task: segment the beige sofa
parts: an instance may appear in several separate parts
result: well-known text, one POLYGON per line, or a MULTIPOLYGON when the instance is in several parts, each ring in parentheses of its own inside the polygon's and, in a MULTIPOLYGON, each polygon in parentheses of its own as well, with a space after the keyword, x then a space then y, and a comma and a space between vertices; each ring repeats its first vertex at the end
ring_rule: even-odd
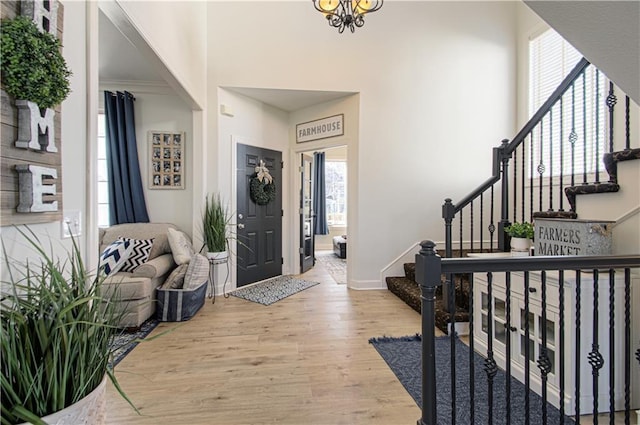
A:
POLYGON ((100 253, 111 243, 121 237, 137 239, 154 239, 148 261, 138 267, 132 272, 118 272, 107 277, 103 284, 103 298, 114 301, 116 311, 121 315, 119 324, 120 328, 138 328, 141 324, 155 313, 156 303, 156 288, 161 285, 176 266, 171 251, 167 236, 167 231, 169 227, 176 229, 174 225, 166 223, 133 223, 116 225, 100 230, 100 253))

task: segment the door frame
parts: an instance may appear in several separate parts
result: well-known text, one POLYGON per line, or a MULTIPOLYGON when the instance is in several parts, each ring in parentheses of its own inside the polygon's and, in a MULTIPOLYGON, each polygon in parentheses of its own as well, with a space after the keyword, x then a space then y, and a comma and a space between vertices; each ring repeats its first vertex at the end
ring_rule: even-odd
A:
MULTIPOLYGON (((290 158, 296 158, 295 163, 290 169, 290 174, 291 194, 288 205, 296 214, 293 214, 293 219, 291 223, 291 249, 289 255, 289 260, 293 267, 292 274, 299 274, 301 270, 299 253, 298 249, 301 236, 300 214, 297 214, 299 208, 299 197, 301 186, 299 169, 302 153, 339 147, 346 146, 347 150, 347 232, 348 235, 355 233, 349 230, 354 228, 348 223, 354 223, 357 215, 357 206, 355 201, 357 197, 357 147, 349 138, 341 138, 335 142, 327 142, 327 139, 321 140, 320 143, 309 143, 309 146, 301 145, 297 145, 291 149, 290 158)), ((347 255, 347 286, 349 286, 349 279, 351 275, 351 256, 347 255)))

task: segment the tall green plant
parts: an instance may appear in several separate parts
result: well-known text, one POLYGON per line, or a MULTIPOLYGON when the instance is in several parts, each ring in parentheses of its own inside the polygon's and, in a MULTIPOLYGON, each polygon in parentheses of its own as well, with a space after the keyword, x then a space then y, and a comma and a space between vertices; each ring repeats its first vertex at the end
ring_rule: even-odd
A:
POLYGON ((2 335, 0 346, 2 358, 1 393, 1 424, 11 424, 26 421, 36 424, 44 424, 40 417, 54 413, 82 399, 97 387, 106 374, 110 377, 116 388, 127 401, 131 402, 122 391, 109 364, 111 353, 109 343, 114 332, 118 318, 110 303, 104 303, 100 293, 102 278, 90 276, 84 266, 77 243, 73 240, 73 248, 64 262, 53 258, 45 252, 36 235, 28 228, 28 234, 18 229, 40 257, 40 265, 27 262, 24 266, 15 266, 7 257, 3 241, 2 245, 5 265, 10 278, 10 293, 2 294, 1 316, 2 335))
POLYGON ((222 200, 219 194, 207 196, 205 202, 205 209, 203 215, 203 220, 202 224, 204 241, 207 247, 208 252, 222 252, 227 250, 228 227, 231 222, 231 215, 228 210, 223 204, 222 200))

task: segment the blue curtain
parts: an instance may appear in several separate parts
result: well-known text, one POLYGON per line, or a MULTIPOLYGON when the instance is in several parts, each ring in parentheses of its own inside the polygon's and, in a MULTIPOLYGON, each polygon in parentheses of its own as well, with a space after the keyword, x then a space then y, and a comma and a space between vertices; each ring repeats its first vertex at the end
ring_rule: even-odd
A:
POLYGON ((107 162, 109 185, 110 224, 149 222, 141 177, 135 132, 134 109, 134 96, 128 92, 113 92, 105 91, 104 99, 106 128, 107 162))
POLYGON ((314 181, 313 204, 315 208, 314 234, 319 235, 324 235, 329 234, 326 212, 325 170, 325 152, 316 152, 314 155, 314 181))

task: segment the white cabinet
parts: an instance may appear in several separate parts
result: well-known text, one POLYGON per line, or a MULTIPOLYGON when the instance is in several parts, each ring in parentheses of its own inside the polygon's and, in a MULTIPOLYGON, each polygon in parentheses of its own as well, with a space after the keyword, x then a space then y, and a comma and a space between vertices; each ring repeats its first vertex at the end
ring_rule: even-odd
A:
MULTIPOLYGON (((514 377, 524 383, 527 341, 526 323, 529 327, 529 360, 531 389, 540 395, 542 389, 540 369, 537 364, 543 345, 543 335, 546 331, 547 354, 550 360, 548 378, 548 401, 558 408, 559 400, 561 354, 560 339, 560 313, 559 272, 549 272, 546 276, 546 288, 542 286, 541 272, 529 272, 528 313, 526 308, 525 275, 522 271, 511 275, 510 324, 507 323, 506 273, 493 273, 491 295, 489 298, 488 277, 486 273, 476 273, 473 280, 474 300, 473 312, 474 320, 474 342, 476 351, 486 357, 490 319, 492 326, 494 356, 499 367, 506 370, 506 357, 507 339, 511 346, 511 370, 514 377), (546 291, 546 322, 542 321, 542 289, 546 291), (489 306, 494 310, 489 318, 489 306)), ((575 270, 564 273, 564 318, 565 412, 570 415, 574 413, 575 390, 579 375, 581 413, 592 413, 594 399, 593 392, 592 369, 588 357, 594 341, 594 273, 582 272, 580 276, 580 332, 578 345, 576 301, 578 295, 575 270), (579 353, 579 368, 577 368, 576 353, 579 353)), ((609 298, 610 281, 608 271, 599 272, 597 317, 598 351, 604 360, 604 366, 599 370, 598 389, 598 411, 603 412, 609 411, 609 367, 610 363, 609 298)), ((624 273, 615 273, 614 288, 614 350, 616 410, 624 409, 624 273)), ((639 328, 636 324, 640 321, 639 307, 640 279, 631 282, 632 333, 632 351, 636 350, 640 340, 639 328)), ((632 408, 640 408, 640 367, 632 355, 631 366, 632 396, 632 408)))

